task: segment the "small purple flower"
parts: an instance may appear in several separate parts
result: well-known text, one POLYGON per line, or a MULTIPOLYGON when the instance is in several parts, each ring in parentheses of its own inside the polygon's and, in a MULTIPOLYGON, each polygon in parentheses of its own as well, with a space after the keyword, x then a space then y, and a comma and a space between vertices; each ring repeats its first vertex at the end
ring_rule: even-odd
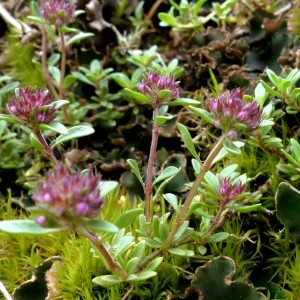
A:
POLYGON ((179 97, 179 89, 178 84, 172 76, 168 76, 160 75, 156 72, 150 71, 146 77, 138 84, 138 90, 143 93, 150 98, 153 105, 158 104, 162 104, 171 100, 179 97), (165 90, 170 91, 164 95, 159 92, 165 90))
POLYGON ((58 26, 59 27, 67 25, 70 23, 74 22, 75 18, 74 14, 76 9, 75 6, 63 0, 51 0, 49 1, 45 1, 45 3, 41 8, 41 14, 44 18, 49 24, 58 26))
POLYGON ((220 199, 222 203, 226 203, 232 200, 242 193, 245 189, 246 188, 246 184, 240 183, 242 182, 232 184, 230 181, 231 179, 228 177, 224 178, 223 177, 220 181, 219 195, 221 196, 221 199, 220 199))
POLYGON ((234 129, 241 129, 241 125, 244 127, 245 131, 253 135, 258 128, 263 118, 263 114, 258 102, 254 101, 248 103, 244 102, 243 97, 245 93, 245 89, 240 89, 238 88, 233 90, 229 94, 225 93, 216 99, 208 101, 207 106, 210 111, 215 117, 215 126, 218 128, 222 128, 225 132, 229 133, 229 137, 233 137, 232 131, 237 131, 234 129))
POLYGON ((32 92, 30 88, 21 88, 16 90, 16 94, 11 98, 7 104, 7 110, 10 115, 22 123, 30 128, 34 128, 40 124, 49 124, 55 119, 56 115, 56 107, 46 107, 52 103, 52 99, 50 95, 48 90, 43 91, 39 90, 32 92))
MULTIPOLYGON (((84 177, 78 172, 73 174, 69 174, 65 166, 60 166, 47 172, 43 181, 39 182, 37 187, 32 196, 38 208, 47 212, 59 222, 59 220, 62 224, 75 222, 79 222, 82 217, 93 219, 98 215, 100 210, 104 204, 104 200, 100 196, 99 184, 101 179, 100 175, 93 176, 91 169, 84 177)), ((38 223, 45 223, 45 219, 41 216, 37 219, 38 223)))

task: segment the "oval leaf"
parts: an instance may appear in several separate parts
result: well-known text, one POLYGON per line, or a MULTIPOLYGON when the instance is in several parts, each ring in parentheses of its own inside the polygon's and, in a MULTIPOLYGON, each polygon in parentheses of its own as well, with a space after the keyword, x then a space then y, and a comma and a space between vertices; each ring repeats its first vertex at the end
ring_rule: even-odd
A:
POLYGON ((136 217, 143 213, 144 209, 142 208, 135 208, 124 212, 117 217, 114 223, 114 224, 120 228, 124 228, 131 224, 136 217))
POLYGON ((93 33, 85 32, 87 33, 83 32, 80 32, 80 33, 74 36, 68 40, 66 44, 69 45, 76 42, 81 41, 83 39, 84 39, 94 36, 94 34, 93 33))
POLYGON ((62 134, 55 139, 51 144, 51 147, 55 147, 55 146, 64 142, 70 140, 85 136, 89 135, 93 133, 94 133, 94 129, 92 127, 84 125, 80 125, 69 128, 68 129, 68 134, 62 134))
POLYGON ((175 166, 170 166, 168 167, 162 171, 162 173, 154 180, 153 185, 155 184, 176 174, 180 171, 180 168, 174 167, 175 166))
POLYGON ((3 220, 5 221, 0 221, 0 230, 1 230, 5 232, 16 234, 28 234, 37 235, 46 234, 63 230, 63 228, 45 228, 40 226, 33 220, 3 220))

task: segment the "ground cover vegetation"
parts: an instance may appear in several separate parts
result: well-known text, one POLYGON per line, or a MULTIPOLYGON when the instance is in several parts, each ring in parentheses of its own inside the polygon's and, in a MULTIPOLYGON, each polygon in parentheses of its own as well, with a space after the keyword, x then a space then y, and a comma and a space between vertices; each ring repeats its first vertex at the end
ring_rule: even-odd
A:
POLYGON ((203 299, 208 300, 231 299, 300 299, 300 250, 299 245, 300 223, 300 146, 299 142, 300 80, 299 52, 300 10, 298 1, 244 0, 209 1, 165 0, 108 0, 48 1, 6 0, 0 2, 0 290, 0 298, 21 300, 28 299, 203 299))

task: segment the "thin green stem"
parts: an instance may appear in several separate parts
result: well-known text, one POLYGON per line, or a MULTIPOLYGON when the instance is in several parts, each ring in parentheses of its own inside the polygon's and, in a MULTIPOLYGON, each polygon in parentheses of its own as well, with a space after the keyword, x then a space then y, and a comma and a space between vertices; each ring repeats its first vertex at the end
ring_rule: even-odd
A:
POLYGON ((43 153, 55 166, 59 166, 60 164, 56 157, 55 156, 52 149, 50 147, 46 141, 41 131, 37 129, 33 131, 39 141, 44 147, 43 153))
POLYGON ((145 197, 145 213, 146 221, 149 222, 150 220, 151 194, 152 196, 153 187, 152 185, 153 171, 155 159, 157 147, 159 134, 159 127, 156 123, 156 117, 157 117, 160 105, 158 103, 154 105, 153 116, 153 122, 152 137, 149 155, 149 159, 148 162, 146 180, 144 189, 145 197))
POLYGON ((189 208, 197 192, 199 186, 203 179, 205 175, 210 169, 213 161, 220 151, 222 149, 224 140, 225 140, 226 136, 227 135, 223 134, 218 141, 208 156, 203 164, 197 177, 193 184, 185 201, 178 216, 172 229, 165 243, 164 248, 167 249, 171 247, 173 238, 177 231, 180 226, 181 226, 185 219, 189 208))
POLYGON ((119 266, 115 261, 96 234, 89 231, 83 228, 77 226, 76 230, 88 239, 95 247, 101 254, 103 258, 107 265, 107 267, 110 271, 114 272, 124 281, 126 281, 128 276, 127 275, 119 266))

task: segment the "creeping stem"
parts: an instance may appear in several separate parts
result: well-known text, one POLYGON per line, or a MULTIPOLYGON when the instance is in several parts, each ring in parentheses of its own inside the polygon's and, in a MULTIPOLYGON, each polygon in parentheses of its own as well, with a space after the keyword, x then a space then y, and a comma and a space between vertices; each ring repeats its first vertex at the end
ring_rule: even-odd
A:
POLYGON ((181 226, 185 219, 189 208, 197 192, 199 186, 203 179, 205 175, 210 169, 213 161, 220 151, 222 149, 224 140, 225 140, 226 136, 227 135, 223 134, 213 148, 203 164, 197 177, 193 184, 185 201, 178 216, 172 229, 165 243, 164 248, 167 249, 171 247, 173 238, 177 231, 180 226, 181 226))
POLYGON ((152 189, 153 189, 152 184, 153 170, 156 153, 157 146, 159 133, 159 127, 156 122, 156 117, 157 117, 160 105, 158 101, 155 104, 153 112, 153 122, 152 137, 149 156, 148 164, 147 169, 147 173, 145 185, 144 189, 145 197, 145 213, 146 221, 149 222, 150 220, 150 208, 152 189))

